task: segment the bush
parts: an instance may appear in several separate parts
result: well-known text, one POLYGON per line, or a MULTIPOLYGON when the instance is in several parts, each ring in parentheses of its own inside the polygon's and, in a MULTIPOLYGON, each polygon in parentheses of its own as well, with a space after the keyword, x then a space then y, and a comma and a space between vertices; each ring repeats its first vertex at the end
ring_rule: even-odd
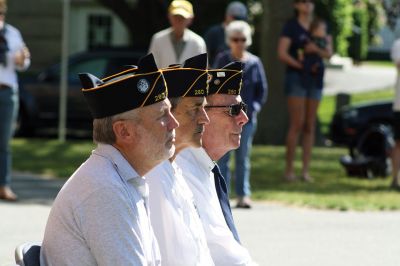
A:
POLYGON ((368 28, 369 16, 367 6, 362 0, 358 0, 354 2, 353 15, 353 20, 352 35, 349 39, 349 49, 348 51, 350 56, 357 62, 358 62, 366 58, 368 51, 369 35, 368 28))
POLYGON ((353 6, 351 0, 322 0, 316 2, 316 15, 326 19, 330 27, 330 31, 333 37, 333 43, 334 51, 339 54, 343 56, 347 56, 348 52, 348 39, 352 34, 352 30, 353 20, 352 16, 353 6))

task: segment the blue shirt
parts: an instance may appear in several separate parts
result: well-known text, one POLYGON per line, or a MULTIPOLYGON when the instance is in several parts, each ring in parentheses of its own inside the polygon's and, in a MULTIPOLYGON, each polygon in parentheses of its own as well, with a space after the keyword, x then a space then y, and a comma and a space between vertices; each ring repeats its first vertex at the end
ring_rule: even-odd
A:
MULTIPOLYGON (((247 58, 244 62, 243 77, 243 82, 242 86, 241 93, 242 100, 248 105, 248 110, 247 114, 249 118, 250 122, 257 119, 257 114, 261 109, 261 107, 265 102, 267 98, 267 81, 263 65, 261 61, 258 57, 254 55, 249 52, 246 52, 247 58)), ((214 68, 221 68, 231 62, 236 60, 232 56, 229 50, 227 50, 217 55, 214 65, 214 68)))
POLYGON ((214 60, 219 53, 223 51, 228 49, 228 46, 226 45, 225 34, 225 30, 222 23, 221 23, 211 27, 204 35, 204 39, 206 43, 209 60, 209 64, 212 65, 214 64, 214 60))
MULTIPOLYGON (((304 47, 306 43, 310 41, 311 37, 308 31, 303 27, 299 23, 297 19, 289 19, 284 26, 282 31, 281 36, 289 38, 291 41, 288 53, 290 56, 299 61, 301 61, 301 58, 304 54, 304 47)), ((294 68, 290 66, 287 66, 287 71, 301 71, 298 69, 294 68)))

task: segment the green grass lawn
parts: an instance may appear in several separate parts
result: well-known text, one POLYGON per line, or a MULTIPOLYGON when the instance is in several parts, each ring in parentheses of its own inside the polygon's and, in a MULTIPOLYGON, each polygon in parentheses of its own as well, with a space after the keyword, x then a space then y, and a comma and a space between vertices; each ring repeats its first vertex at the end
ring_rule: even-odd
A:
MULTIPOLYGON (((347 149, 341 148, 317 147, 314 150, 311 173, 315 179, 314 183, 295 182, 291 183, 284 182, 282 178, 284 166, 284 147, 264 146, 255 146, 252 155, 252 174, 251 181, 255 199, 316 208, 348 210, 389 210, 400 209, 400 193, 388 189, 390 178, 380 178, 369 180, 345 177, 345 173, 338 160, 341 156, 347 153, 347 149)), ((15 170, 57 177, 69 177, 89 155, 95 145, 90 141, 72 141, 62 144, 55 140, 33 139, 14 139, 12 143, 15 170)), ((299 159, 295 167, 300 168, 299 159)))
MULTIPOLYGON (((335 105, 336 101, 335 96, 324 96, 321 101, 320 106, 318 110, 318 116, 321 126, 321 130, 324 135, 327 135, 329 131, 329 125, 335 111, 335 105)), ((363 93, 359 93, 351 95, 351 104, 366 102, 376 101, 390 99, 394 98, 394 88, 387 88, 387 89, 372 91, 363 93)))

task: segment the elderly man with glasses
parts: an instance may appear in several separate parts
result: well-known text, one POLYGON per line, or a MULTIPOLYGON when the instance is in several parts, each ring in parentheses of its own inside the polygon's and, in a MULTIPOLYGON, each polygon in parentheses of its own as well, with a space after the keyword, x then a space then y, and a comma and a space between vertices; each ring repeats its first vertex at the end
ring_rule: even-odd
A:
POLYGON ((242 63, 234 62, 221 69, 209 70, 210 77, 209 90, 206 108, 211 123, 206 125, 202 140, 202 148, 188 148, 179 153, 175 161, 182 170, 183 175, 193 193, 196 205, 206 234, 208 246, 215 264, 220 265, 254 265, 248 251, 241 244, 234 223, 228 199, 226 183, 218 168, 216 161, 222 157, 227 151, 239 148, 242 128, 249 121, 246 112, 246 104, 242 102, 240 94, 242 79, 242 63))

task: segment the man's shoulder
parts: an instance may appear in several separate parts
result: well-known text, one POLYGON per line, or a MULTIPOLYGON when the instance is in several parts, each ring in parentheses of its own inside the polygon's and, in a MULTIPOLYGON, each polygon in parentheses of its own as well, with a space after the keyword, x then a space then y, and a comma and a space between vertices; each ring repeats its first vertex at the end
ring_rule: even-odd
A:
POLYGON ((197 43, 199 42, 204 43, 204 39, 201 36, 189 29, 186 29, 186 33, 188 37, 188 39, 196 42, 197 43))
POLYGON ((62 201, 70 204, 73 209, 84 202, 93 195, 97 194, 98 191, 112 189, 123 190, 123 186, 116 171, 110 162, 101 158, 96 158, 92 156, 82 164, 68 180, 64 185, 56 199, 56 201, 62 201))
POLYGON ((152 38, 154 39, 152 40, 157 40, 162 39, 168 37, 169 33, 170 35, 171 29, 172 28, 167 28, 165 29, 160 31, 154 34, 152 38))
POLYGON ((221 34, 219 33, 224 32, 224 28, 223 28, 222 24, 218 23, 220 24, 216 24, 210 27, 207 31, 205 35, 212 35, 221 34))
POLYGON ((15 27, 10 24, 6 24, 5 27, 8 33, 13 34, 20 34, 20 31, 15 27))

